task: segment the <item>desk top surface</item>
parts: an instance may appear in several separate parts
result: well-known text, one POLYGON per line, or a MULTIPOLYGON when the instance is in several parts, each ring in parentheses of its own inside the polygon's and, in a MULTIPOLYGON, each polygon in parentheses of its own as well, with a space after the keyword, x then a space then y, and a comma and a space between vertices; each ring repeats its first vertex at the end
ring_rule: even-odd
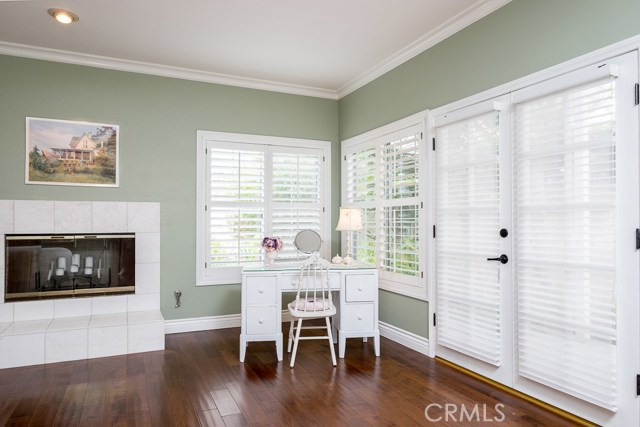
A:
MULTIPOLYGON (((273 266, 252 266, 244 267, 242 271, 244 273, 275 272, 282 271, 282 272, 293 271, 299 271, 301 263, 299 262, 290 262, 288 263, 283 263, 279 264, 277 263, 273 266)), ((331 264, 330 271, 334 271, 338 270, 343 271, 366 270, 375 269, 376 267, 372 265, 363 263, 355 263, 350 265, 338 264, 331 264)))

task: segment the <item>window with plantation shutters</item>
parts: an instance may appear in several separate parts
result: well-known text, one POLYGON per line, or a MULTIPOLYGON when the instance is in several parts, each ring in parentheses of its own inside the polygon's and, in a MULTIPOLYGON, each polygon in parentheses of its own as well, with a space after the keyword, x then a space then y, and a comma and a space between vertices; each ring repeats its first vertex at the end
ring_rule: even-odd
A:
POLYGON ((418 115, 387 126, 343 143, 343 206, 362 208, 363 229, 353 233, 353 247, 354 255, 358 261, 376 265, 380 271, 380 288, 419 298, 426 298, 424 228, 424 181, 425 177, 423 125, 424 115, 418 115))
POLYGON ((293 244, 294 237, 300 230, 311 229, 321 234, 325 246, 322 255, 329 256, 330 234, 325 202, 329 186, 328 159, 330 155, 329 143, 316 141, 199 131, 199 139, 202 149, 202 157, 198 157, 198 206, 200 210, 198 220, 198 284, 239 283, 241 271, 244 266, 256 266, 264 264, 264 252, 260 243, 265 236, 275 236, 281 238, 284 244, 283 250, 278 253, 278 263, 301 259, 293 244))
POLYGON ((608 409, 615 410, 617 398, 617 344, 618 330, 616 300, 616 142, 616 119, 615 78, 607 77, 530 99, 524 93, 515 105, 514 204, 516 233, 517 332, 518 336, 517 370, 520 375, 608 409))

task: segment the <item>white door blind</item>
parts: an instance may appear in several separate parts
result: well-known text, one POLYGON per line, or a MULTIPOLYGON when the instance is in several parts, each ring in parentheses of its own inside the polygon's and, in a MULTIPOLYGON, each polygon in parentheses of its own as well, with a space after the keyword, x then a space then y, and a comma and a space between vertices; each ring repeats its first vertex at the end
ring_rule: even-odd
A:
POLYGON ((515 273, 517 289, 517 368, 520 375, 608 409, 615 410, 617 400, 616 337, 616 194, 615 81, 605 80, 584 85, 517 104, 515 109, 516 119, 514 171, 514 199, 517 266, 515 273))
POLYGON ((282 260, 292 260, 300 258, 300 254, 296 250, 293 243, 295 236, 300 230, 310 229, 321 233, 322 205, 322 167, 323 159, 321 150, 297 150, 291 149, 286 152, 272 152, 272 198, 271 202, 272 222, 272 234, 281 238, 284 244, 283 250, 279 253, 278 258, 282 260))
POLYGON ((261 261, 261 248, 260 244, 265 228, 264 214, 265 184, 265 150, 245 149, 218 149, 208 148, 209 175, 208 186, 210 198, 208 219, 210 235, 209 260, 212 267, 224 267, 233 265, 257 263, 261 261))
POLYGON ((393 281, 393 275, 398 274, 417 278, 420 273, 419 228, 419 167, 421 135, 417 127, 398 132, 384 137, 380 150, 380 165, 381 175, 380 182, 381 208, 378 213, 380 222, 378 233, 378 242, 379 256, 378 265, 381 270, 381 277, 385 278, 385 271, 391 274, 386 276, 393 281))
POLYGON ((500 254, 500 230, 499 166, 499 112, 491 111, 436 128, 436 221, 437 227, 436 250, 436 268, 438 320, 437 324, 438 344, 496 366, 502 363, 500 263, 486 259, 500 254))

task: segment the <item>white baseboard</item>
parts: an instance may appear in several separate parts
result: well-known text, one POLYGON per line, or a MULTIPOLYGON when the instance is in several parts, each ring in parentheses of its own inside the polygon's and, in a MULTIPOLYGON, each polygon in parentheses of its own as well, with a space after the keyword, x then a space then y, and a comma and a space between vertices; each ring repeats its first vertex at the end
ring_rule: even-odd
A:
POLYGON ((395 342, 425 355, 429 356, 429 341, 428 339, 389 324, 381 321, 379 323, 380 335, 395 342))
POLYGON ((231 315, 211 316, 205 317, 169 320, 165 320, 165 334, 181 333, 188 332, 210 330, 239 327, 241 326, 241 314, 235 314, 231 315))
MULTIPOLYGON (((241 324, 241 314, 233 314, 235 315, 212 316, 196 318, 165 320, 165 334, 169 334, 189 332, 239 327, 241 324)), ((379 322, 380 335, 397 343, 409 348, 422 354, 429 355, 429 341, 428 339, 389 324, 384 322, 379 322)), ((282 318, 283 322, 290 321, 291 317, 288 310, 282 312, 282 318)))

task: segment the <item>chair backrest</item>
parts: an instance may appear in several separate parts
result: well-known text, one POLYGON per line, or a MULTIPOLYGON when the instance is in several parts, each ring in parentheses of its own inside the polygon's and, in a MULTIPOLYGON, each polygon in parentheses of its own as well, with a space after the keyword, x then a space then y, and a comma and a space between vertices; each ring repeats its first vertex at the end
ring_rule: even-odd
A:
POLYGON ((330 309, 332 305, 332 294, 330 289, 329 276, 329 268, 331 264, 326 260, 317 256, 304 260, 301 266, 295 302, 297 311, 309 313, 326 311, 330 309))

